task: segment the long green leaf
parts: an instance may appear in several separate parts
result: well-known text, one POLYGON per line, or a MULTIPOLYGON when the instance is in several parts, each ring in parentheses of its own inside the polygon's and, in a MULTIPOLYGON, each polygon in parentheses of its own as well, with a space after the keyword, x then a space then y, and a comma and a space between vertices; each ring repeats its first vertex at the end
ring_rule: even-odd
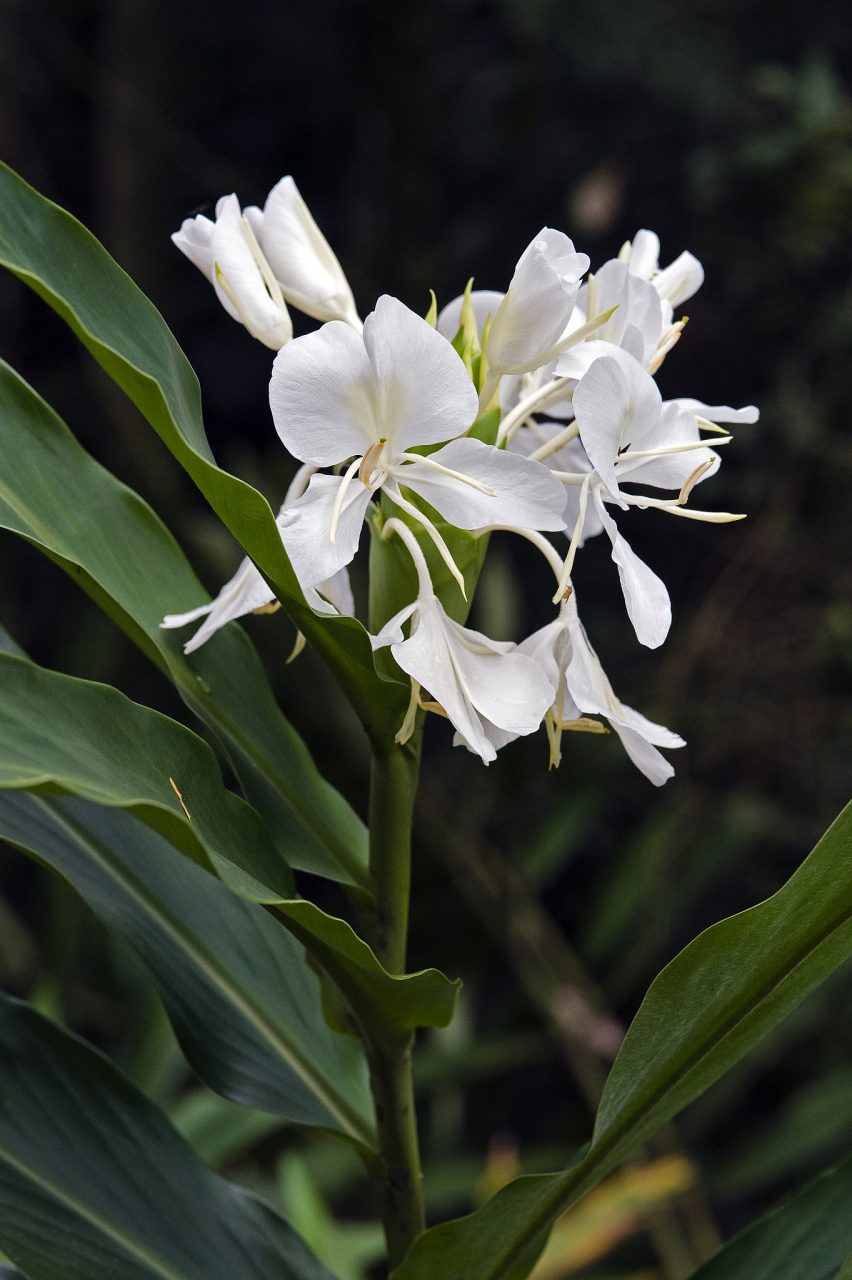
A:
POLYGON ((0 995, 0 1247, 30 1280, 179 1280, 333 1280, 284 1219, 255 1198, 212 1173, 174 1131, 160 1111, 123 1077, 108 1059, 19 1002, 0 995))
POLYGON ((337 675, 369 733, 393 737, 408 705, 405 690, 376 676, 368 636, 356 619, 319 617, 307 606, 283 546, 269 504, 255 489, 217 467, 203 429, 199 386, 192 369, 159 313, 90 233, 68 213, 41 196, 6 166, 0 166, 0 260, 52 306, 139 408, 264 574, 268 577, 291 616, 337 675))
POLYGON ((754 908, 716 924, 692 942, 655 979, 628 1032, 605 1087, 588 1153, 572 1168, 560 1174, 518 1178, 473 1216, 426 1231, 413 1245, 393 1280, 519 1280, 531 1270, 538 1249, 555 1217, 609 1171, 641 1141, 690 1102, 751 1049, 852 952, 852 804, 846 808, 792 878, 777 894, 754 908))
POLYGON ((152 710, 139 706, 111 687, 46 671, 24 658, 0 652, 0 789, 76 794, 100 804, 128 809, 189 857, 219 874, 237 893, 257 901, 272 901, 293 896, 290 870, 273 847, 260 818, 250 806, 225 788, 211 748, 187 728, 152 710))
POLYGON ((782 1205, 745 1229, 696 1271, 690 1280, 834 1280, 852 1247, 852 1161, 851 1157, 834 1169, 820 1176, 782 1205))
POLYGON ((341 795, 320 776, 302 740, 279 710, 253 646, 241 628, 231 624, 188 659, 176 635, 159 627, 165 613, 183 612, 205 602, 207 597, 179 546, 150 507, 88 455, 59 417, 8 365, 0 361, 0 523, 42 549, 80 584, 175 683, 186 703, 214 730, 225 745, 250 802, 260 811, 275 842, 291 866, 367 887, 367 831, 341 795))
POLYGON ((133 948, 152 976, 189 1062, 208 1086, 234 1101, 296 1122, 333 1129, 372 1149, 374 1142, 374 1118, 363 1054, 357 1040, 331 1032, 323 1019, 319 980, 306 962, 302 947, 267 911, 234 895, 216 879, 175 852, 160 836, 125 812, 80 800, 0 791, 0 836, 48 865, 70 882, 98 915, 133 948))

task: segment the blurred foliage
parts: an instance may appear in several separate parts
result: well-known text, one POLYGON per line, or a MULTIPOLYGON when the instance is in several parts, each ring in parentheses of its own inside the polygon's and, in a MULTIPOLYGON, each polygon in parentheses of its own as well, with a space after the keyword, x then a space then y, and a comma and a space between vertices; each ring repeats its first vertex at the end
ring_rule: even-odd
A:
MULTIPOLYGON (((168 243, 182 218, 233 189, 250 204, 291 171, 347 271, 363 315, 386 290, 425 314, 432 286, 443 305, 475 274, 478 287, 501 288, 522 248, 543 223, 567 230, 598 266, 643 225, 659 232, 665 262, 687 247, 704 261, 708 282, 690 303, 686 335, 659 375, 663 393, 762 408, 759 425, 738 428, 706 505, 749 512, 748 522, 723 528, 630 513, 625 533, 670 586, 676 623, 662 652, 639 650, 625 617, 614 568, 600 539, 584 548, 574 577, 587 627, 620 696, 687 737, 674 781, 658 794, 633 770, 614 739, 571 735, 559 774, 548 774, 544 735, 511 745, 490 769, 450 746, 444 724, 429 725, 425 773, 443 824, 490 843, 569 941, 614 1015, 627 1023, 655 972, 705 926, 774 892, 852 794, 852 540, 849 536, 852 372, 852 23, 840 0, 359 0, 248 0, 237 9, 221 0, 3 0, 0 4, 0 156, 85 221, 160 308, 200 374, 211 441, 221 463, 279 502, 292 469, 272 430, 265 396, 271 356, 225 316, 206 283, 168 243)), ((375 1256, 374 1207, 353 1153, 223 1102, 194 1084, 138 966, 61 882, 9 851, 0 852, 0 982, 97 1042, 170 1110, 176 1124, 210 1162, 287 1206, 308 1237, 321 1237, 341 1280, 363 1275, 375 1256)), ((449 875, 439 834, 423 832, 416 870, 410 967, 434 963, 467 983, 459 1019, 423 1041, 419 1069, 430 1214, 441 1218, 471 1207, 491 1150, 513 1151, 525 1172, 558 1168, 589 1135, 589 1091, 579 1088, 553 1011, 524 967, 524 948, 503 946, 494 919, 483 919, 469 870, 449 875)), ((725 1236, 852 1147, 852 971, 848 966, 681 1118, 680 1133, 700 1169, 725 1236)), ((46 396, 98 459, 142 493, 172 528, 214 593, 241 554, 151 431, 40 301, 6 276, 0 279, 0 352, 46 396)), ((0 561, 0 620, 38 661, 61 671, 114 683, 133 698, 184 719, 185 712, 163 680, 55 566, 5 534, 0 561)), ((247 620, 284 705, 328 775, 363 813, 366 754, 360 730, 312 654, 285 669, 294 629, 281 614, 247 620)), ((504 535, 494 535, 472 623, 499 637, 519 637, 548 618, 546 567, 504 535)), ((652 1228, 627 1239, 586 1275, 656 1275, 652 1228)))

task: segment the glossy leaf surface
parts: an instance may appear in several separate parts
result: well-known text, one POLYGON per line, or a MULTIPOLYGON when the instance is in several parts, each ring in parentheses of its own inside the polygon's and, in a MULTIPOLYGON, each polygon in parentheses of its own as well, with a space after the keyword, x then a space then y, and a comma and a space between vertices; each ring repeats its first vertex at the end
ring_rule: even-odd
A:
POLYGON ((852 1161, 851 1157, 835 1169, 820 1176, 786 1202, 745 1229, 695 1272, 691 1280, 834 1280, 852 1247, 852 1161))
POLYGON ((26 538, 66 570, 174 682, 187 704, 215 731, 227 749, 250 802, 260 811, 280 851, 291 866, 361 885, 367 885, 367 831, 343 797, 320 776, 303 741, 279 710, 256 652, 242 628, 231 624, 187 658, 181 648, 189 632, 164 631, 159 625, 166 613, 184 612, 206 602, 207 596, 176 541, 149 506, 88 455, 59 417, 8 365, 0 361, 0 524, 26 538))
POLYGON ((296 1122, 335 1130, 370 1148, 374 1143, 374 1117, 363 1054, 357 1040, 329 1031, 322 1014, 319 980, 305 960, 303 948, 267 911, 234 895, 217 880, 176 852, 158 835, 126 812, 80 800, 0 791, 0 837, 34 855, 69 881, 101 919, 133 948, 153 978, 189 1062, 209 1087, 235 1101, 296 1122))
POLYGON ((846 808, 788 883, 772 898, 703 932, 660 973, 650 988, 628 1032, 605 1087, 590 1148, 584 1158, 564 1173, 518 1178, 472 1216, 428 1230, 415 1242, 393 1280, 520 1280, 527 1275, 555 1217, 610 1170, 641 1141, 690 1102, 751 1049, 852 952, 852 804, 846 808))
POLYGON ((75 794, 99 804, 129 809, 189 857, 219 874, 237 893, 260 902, 292 896, 292 875, 276 851, 257 812, 225 787, 212 749, 192 732, 167 717, 135 703, 111 687, 46 671, 23 657, 0 653, 0 788, 75 794))
POLYGON ((204 432, 198 379, 159 313, 92 235, 75 218, 34 191, 8 167, 0 165, 0 261, 44 298, 63 318, 114 380, 124 389, 197 484, 222 520, 271 582, 296 623, 340 679, 369 733, 393 737, 406 709, 406 693, 376 676, 366 631, 355 619, 319 617, 307 606, 283 546, 270 507, 261 493, 217 467, 204 432))
POLYGON ((281 1217, 254 1197, 213 1174, 175 1132, 161 1112, 122 1076, 108 1059, 21 1003, 0 995, 0 1247, 30 1280, 66 1280, 70 1275, 92 1280, 285 1280, 331 1280, 330 1275, 281 1217))

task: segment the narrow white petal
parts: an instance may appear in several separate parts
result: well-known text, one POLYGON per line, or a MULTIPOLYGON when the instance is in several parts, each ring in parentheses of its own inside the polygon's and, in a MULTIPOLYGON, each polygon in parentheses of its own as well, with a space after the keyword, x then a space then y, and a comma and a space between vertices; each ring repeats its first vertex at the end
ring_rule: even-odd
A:
POLYGON ((681 397, 676 400, 677 404, 697 415, 716 423, 730 423, 753 424, 759 420, 759 409, 755 406, 749 406, 739 409, 734 409, 726 405, 716 406, 707 405, 700 401, 692 398, 681 397))
POLYGON ((517 264, 511 284, 492 321, 487 347, 489 365, 498 372, 510 373, 519 371, 556 345, 569 323, 579 291, 579 283, 589 264, 587 255, 575 253, 573 243, 566 235, 545 227, 526 249, 517 264))
POLYGON ((361 535, 365 513, 371 496, 370 491, 357 479, 353 480, 346 492, 338 524, 336 542, 332 544, 329 537, 329 527, 334 503, 341 481, 339 477, 318 474, 313 476, 305 495, 280 514, 277 523, 286 549, 303 589, 325 583, 354 558, 361 535))
POLYGON ((617 565, 628 614, 641 644, 653 649, 659 647, 665 639, 671 624, 671 608, 669 596, 664 583, 633 551, 601 503, 598 508, 603 525, 612 543, 612 559, 617 565))
POLYGON ((415 446, 439 443, 459 435, 468 429, 476 417, 478 404, 477 392, 460 357, 441 334, 397 299, 383 294, 365 323, 363 340, 373 372, 381 414, 381 433, 388 441, 389 457, 415 446))
POLYGON ((402 629, 402 624, 409 619, 418 607, 419 602, 415 601, 402 609, 387 622, 375 636, 370 634, 369 638, 374 651, 389 645, 399 644, 404 641, 404 635, 402 629))
POLYGON ((222 282, 218 273, 214 273, 214 286, 219 297, 230 313, 243 322, 252 334, 276 350, 283 346, 292 337, 292 324, 287 314, 271 298, 243 231, 242 214, 236 196, 232 195, 217 203, 217 219, 212 236, 212 250, 215 266, 227 279, 227 284, 222 282), (229 287, 239 302, 228 296, 229 287))
POLYGON ((612 726, 618 734, 629 757, 636 767, 656 786, 661 786, 674 775, 674 768, 647 739, 635 731, 612 719, 612 726))
POLYGON ((630 272, 644 280, 649 280, 657 269, 658 265, 660 245, 659 239, 656 234, 649 230, 643 229, 638 231, 633 241, 629 261, 630 272))
POLYGON ((704 280, 704 273, 702 265, 690 252, 684 251, 673 263, 654 277, 652 283, 660 296, 676 307, 697 292, 704 280))
POLYGON ((507 524, 543 530, 561 531, 566 527, 562 515, 567 500, 564 487, 544 465, 469 438, 463 438, 452 442, 432 455, 434 460, 493 489, 495 496, 482 493, 461 481, 441 474, 422 464, 404 464, 394 468, 394 475, 400 484, 408 486, 432 505, 452 524, 459 528, 480 528, 490 524, 507 524))
POLYGON ((274 424, 283 443, 296 458, 317 466, 330 466, 363 452, 381 438, 378 400, 371 367, 361 337, 347 324, 335 320, 313 333, 295 339, 280 350, 273 364, 269 395, 274 424))
POLYGON ((245 615, 253 610, 271 602, 275 598, 274 593, 250 559, 246 557, 241 563, 237 572, 221 589, 216 599, 209 604, 183 615, 167 615, 161 626, 168 628, 181 626, 207 613, 206 621, 184 646, 184 652, 188 654, 199 648, 219 629, 230 621, 245 615))

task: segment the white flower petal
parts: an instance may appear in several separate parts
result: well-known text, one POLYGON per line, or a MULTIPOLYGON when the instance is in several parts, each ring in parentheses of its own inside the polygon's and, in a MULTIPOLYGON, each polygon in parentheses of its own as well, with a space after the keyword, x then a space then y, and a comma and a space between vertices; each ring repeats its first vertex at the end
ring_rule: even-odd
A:
POLYGON ((240 207, 236 195, 230 195, 217 202, 217 218, 212 235, 212 248, 214 263, 213 283, 220 300, 232 316, 240 320, 252 335, 276 351, 292 338, 292 323, 286 309, 282 309, 270 296, 244 233, 240 207), (221 282, 216 268, 227 277, 227 285, 221 282), (228 287, 232 290, 237 300, 228 297, 228 287))
MULTIPOLYGON (((471 290, 470 298, 480 338, 481 338, 484 326, 489 315, 494 316, 504 296, 503 293, 490 290, 471 290)), ((452 342, 459 330, 461 323, 461 312, 465 295, 460 295, 443 307, 438 315, 436 329, 452 342)))
POLYGON ((365 323, 363 338, 375 379, 382 423, 381 433, 388 441, 388 452, 391 457, 414 446, 440 443, 466 432, 477 416, 478 396, 462 360, 445 338, 427 322, 395 298, 383 294, 365 323))
POLYGON ((371 366, 361 337, 347 324, 335 320, 315 332, 296 339, 282 348, 274 362, 269 391, 270 406, 276 430, 283 443, 296 458, 317 466, 330 466, 362 453, 381 438, 379 408, 371 366))
POLYGON ((559 340, 570 321, 579 289, 579 282, 589 265, 588 256, 575 252, 572 241, 561 233, 545 227, 527 248, 519 260, 509 289, 493 317, 487 345, 489 366, 500 373, 521 372, 550 351, 559 340))
POLYGON ((335 499, 342 481, 339 477, 318 474, 313 476, 305 495, 280 513, 277 522, 287 552, 303 590, 324 583, 351 561, 356 553, 362 530, 365 513, 370 500, 370 491, 358 479, 353 479, 346 491, 337 529, 336 542, 332 544, 329 537, 329 528, 335 499))
POLYGON ((661 786, 675 774, 674 768, 646 738, 632 729, 612 719, 612 726, 618 734, 627 754, 636 767, 656 786, 661 786))
POLYGON ((749 406, 739 409, 734 409, 728 406, 709 406, 698 400, 685 397, 678 397, 675 403, 697 415, 701 416, 714 423, 730 423, 753 424, 759 420, 759 409, 755 406, 749 406))
POLYGON ((581 439, 590 460, 612 495, 620 500, 615 463, 620 449, 629 442, 643 448, 652 447, 659 429, 662 402, 659 391, 650 375, 630 356, 616 348, 609 349, 620 352, 619 356, 605 355, 596 360, 578 383, 574 393, 573 402, 581 439))
POLYGON ((652 284, 662 299, 666 299, 673 306, 677 306, 695 294, 703 282, 704 274, 702 265, 689 251, 684 251, 676 260, 652 279, 652 284))
POLYGON ((617 565, 628 614, 640 643, 652 649, 659 647, 665 639, 671 624, 671 608, 669 596, 664 583, 635 553, 620 533, 614 520, 608 515, 601 502, 598 508, 604 527, 613 545, 612 558, 617 565))
POLYGON ((235 575, 221 589, 216 599, 209 604, 182 615, 167 615, 160 626, 167 629, 177 628, 207 613, 206 621, 184 646, 184 652, 188 654, 198 649, 218 630, 230 621, 240 617, 274 600, 274 593, 250 559, 246 557, 240 565, 235 575))
POLYGON ((287 176, 274 186, 268 195, 263 212, 252 206, 245 211, 287 301, 309 315, 322 321, 340 320, 361 327, 349 285, 336 257, 311 215, 292 178, 287 176))
POLYGON ((613 307, 618 308, 596 335, 596 340, 601 340, 625 347, 644 365, 648 363, 657 347, 663 330, 663 318, 660 297, 651 283, 632 272, 632 258, 630 263, 613 259, 604 264, 595 277, 597 293, 597 312, 601 313, 613 307))
POLYGON ((369 635, 372 648, 375 651, 383 647, 403 642, 404 636, 402 629, 402 624, 409 619, 418 607, 419 602, 415 601, 402 609, 387 622, 377 635, 369 635))
POLYGON ((652 276, 658 269, 660 242, 656 234, 649 230, 643 229, 638 231, 632 243, 629 261, 629 266, 631 273, 644 280, 650 280, 652 276))
POLYGON ((214 277, 214 256, 212 241, 215 223, 204 215, 199 215, 184 220, 179 231, 172 234, 171 238, 173 242, 204 274, 212 284, 214 277))
POLYGON ((435 462, 477 480, 495 490, 495 497, 482 493, 464 482, 437 472, 424 464, 405 464, 395 467, 393 473, 398 481, 423 497, 457 528, 480 528, 490 524, 507 524, 542 530, 562 531, 566 526, 561 514, 567 501, 564 487, 545 466, 471 438, 463 438, 452 442, 430 456, 435 462))

